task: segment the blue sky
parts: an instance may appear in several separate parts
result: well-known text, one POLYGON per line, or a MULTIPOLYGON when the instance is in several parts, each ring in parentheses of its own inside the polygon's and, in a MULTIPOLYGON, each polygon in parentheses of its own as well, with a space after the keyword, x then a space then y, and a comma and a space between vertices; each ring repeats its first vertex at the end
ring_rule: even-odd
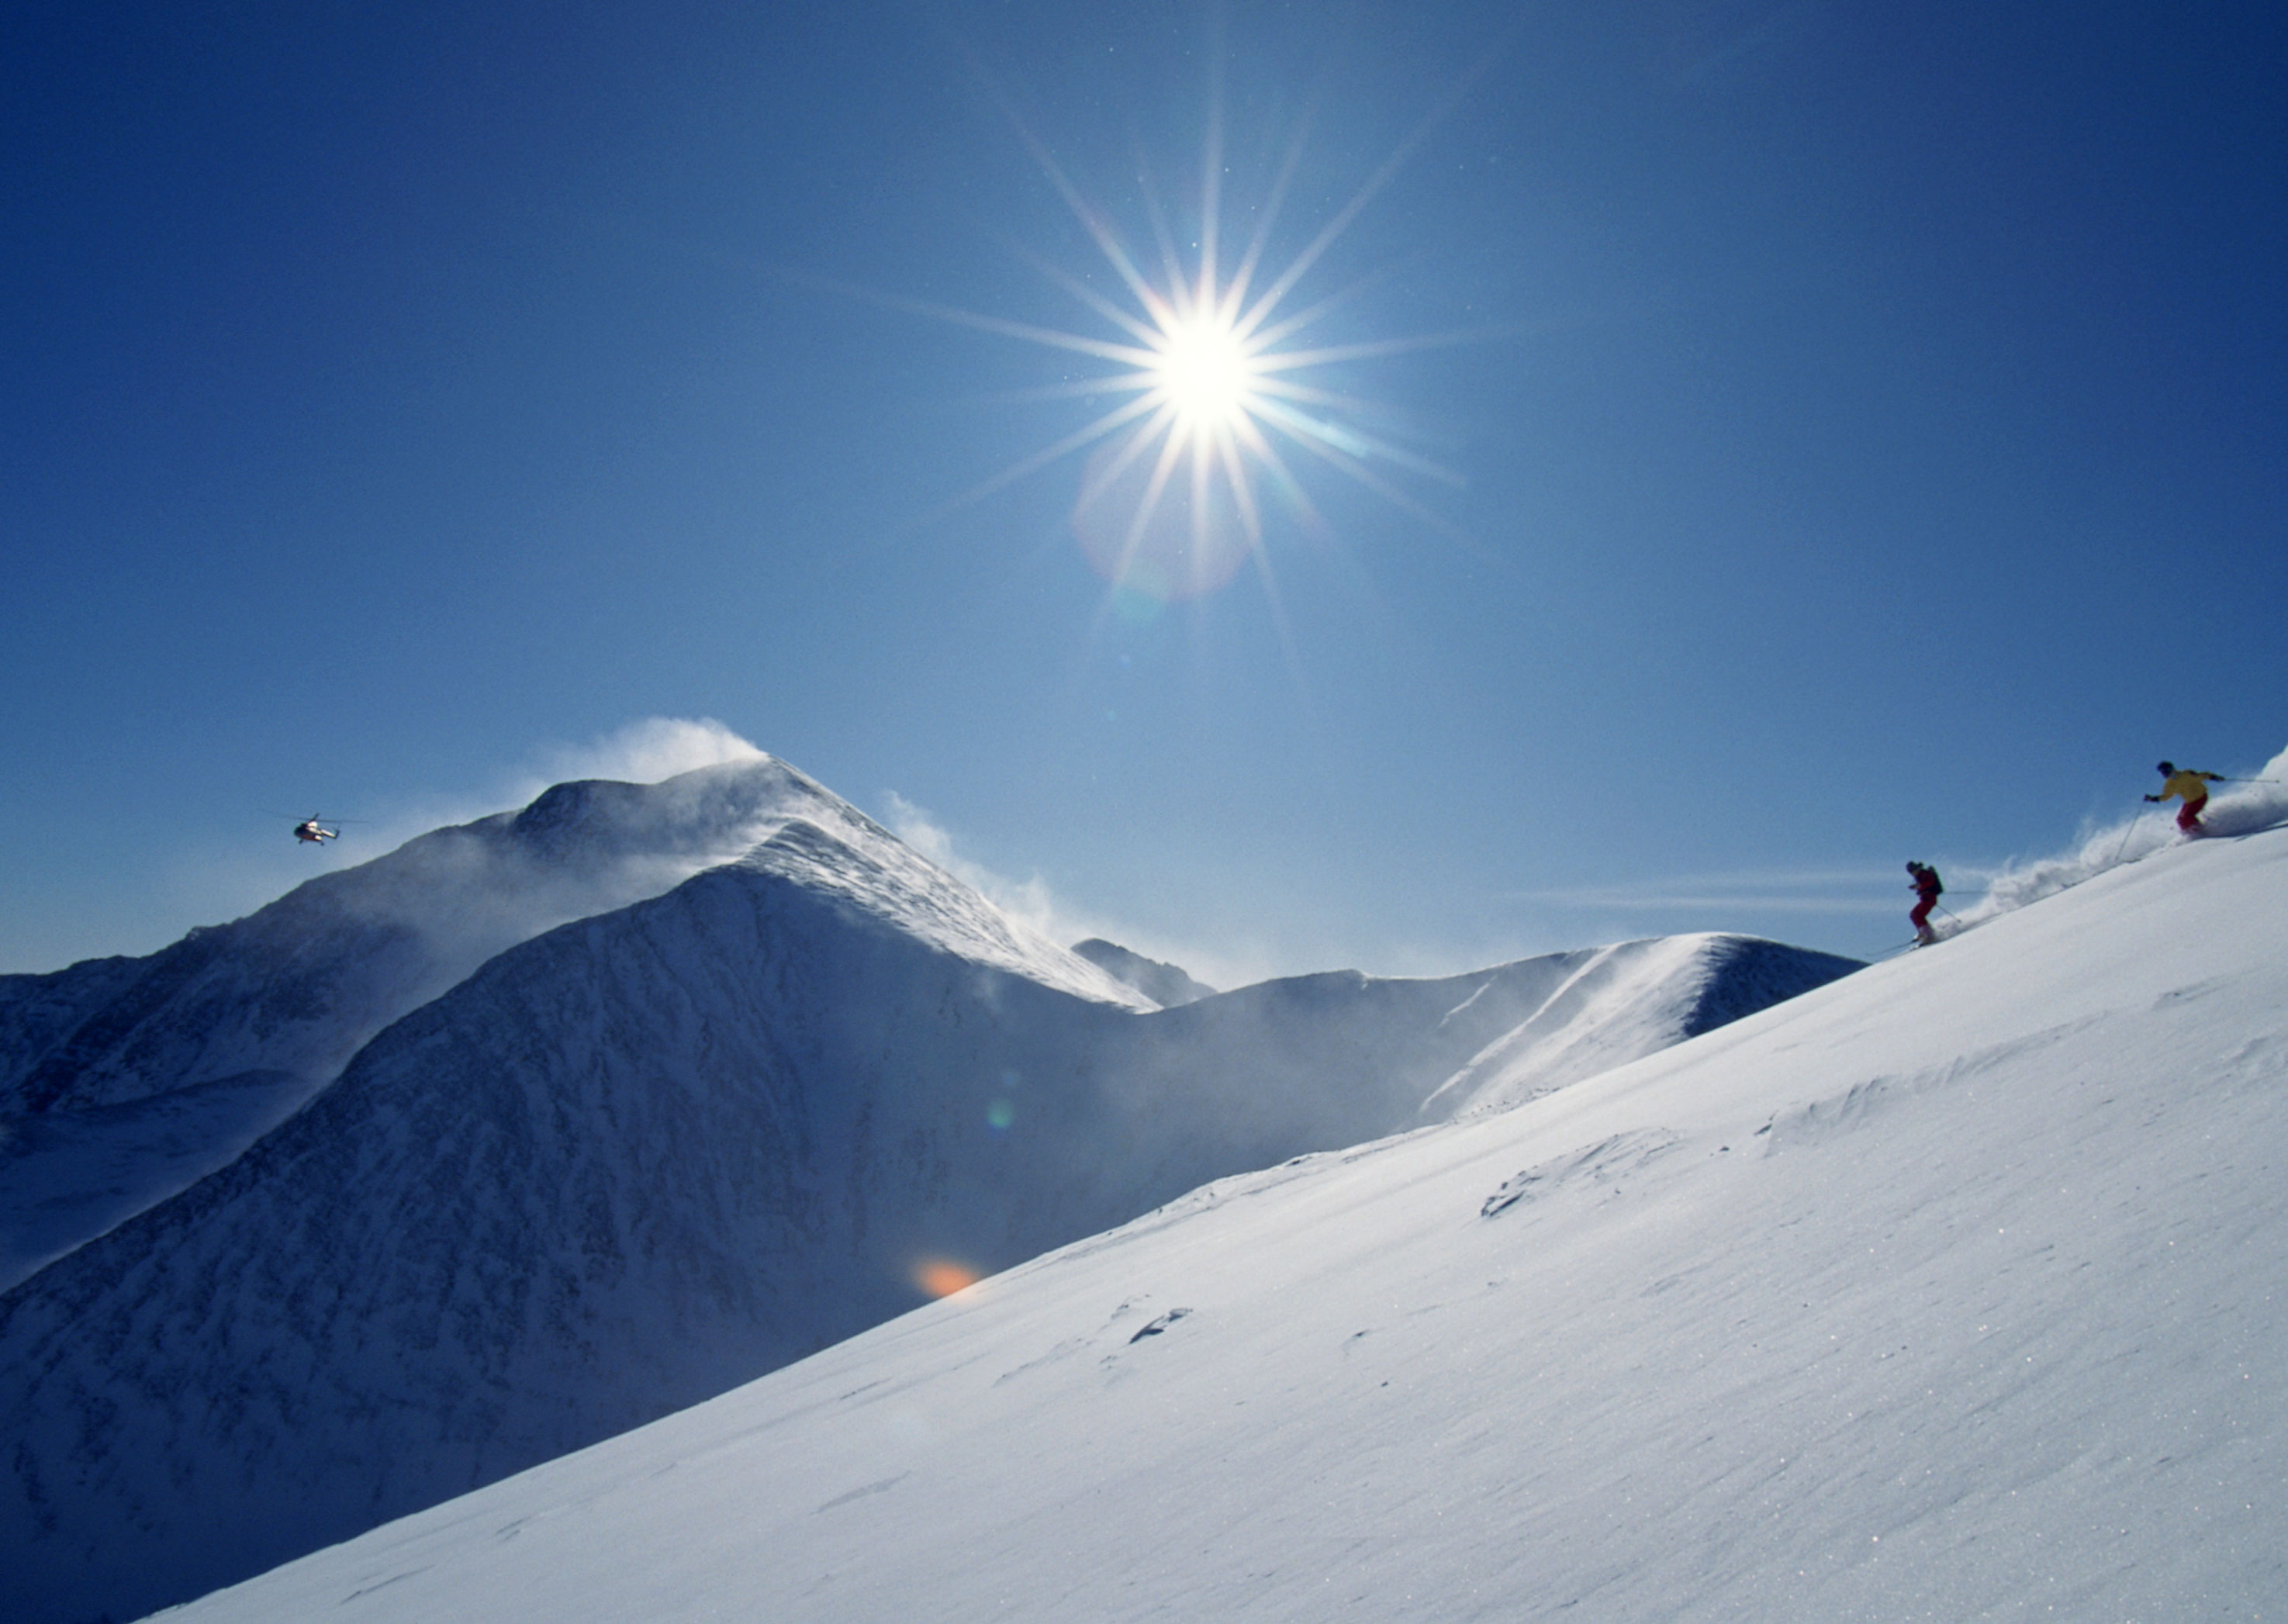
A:
POLYGON ((17 5, 0 27, 0 970, 154 948, 434 818, 487 811, 566 762, 608 764, 645 717, 711 718, 1082 922, 1224 978, 1339 965, 1417 971, 1656 931, 1733 927, 1862 954, 1903 940, 1907 856, 1972 874, 2136 809, 2158 757, 2248 772, 2284 741, 2288 384, 2284 22, 2269 6, 1648 4, 1550 9, 1436 4, 724 5, 17 5), (1220 107, 1225 273, 1298 151, 1263 265, 1284 266, 1402 153, 1283 308, 1335 301, 1294 345, 1341 348, 1312 415, 1389 493, 1283 440, 1318 523, 1267 497, 1260 544, 1227 586, 1184 599, 1111 589, 1072 534, 1084 451, 969 502, 962 497, 1115 404, 1041 392, 1119 367, 922 312, 924 305, 1106 340, 1124 337, 1041 266, 1118 298, 1119 283, 1040 156, 1154 265, 1152 196, 1182 255, 1200 240, 1202 153, 1220 107), (323 855, 291 848, 284 823, 310 812, 367 819, 323 855))

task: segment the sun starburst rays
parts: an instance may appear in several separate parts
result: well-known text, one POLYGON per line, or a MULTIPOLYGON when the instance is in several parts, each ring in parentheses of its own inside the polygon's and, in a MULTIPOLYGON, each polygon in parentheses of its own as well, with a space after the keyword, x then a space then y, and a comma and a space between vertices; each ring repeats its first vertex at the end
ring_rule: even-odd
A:
POLYGON ((1458 333, 1375 339, 1328 330, 1339 313, 1352 313, 1388 271, 1307 299, 1301 292, 1342 237, 1451 105, 1435 111, 1283 260, 1272 250, 1304 153, 1307 124, 1286 143, 1267 190, 1249 211, 1251 229, 1227 250, 1220 111, 1211 107, 1194 200, 1180 234, 1140 155, 1134 172, 1145 234, 1132 242, 1076 185, 995 86, 1009 123, 1101 258, 1094 277, 1016 250, 1102 329, 1097 334, 894 297, 888 303, 1103 364, 1102 368, 996 398, 1106 403, 1109 408, 971 488, 950 505, 966 505, 1076 454, 1085 456, 1069 528, 1115 592, 1164 602, 1200 597, 1226 584, 1250 559, 1276 597, 1264 544, 1275 510, 1321 541, 1334 533, 1297 473, 1298 463, 1334 471, 1442 532, 1452 528, 1403 488, 1418 477, 1457 486, 1460 477, 1368 426, 1394 418, 1313 372, 1490 336, 1458 333))
POLYGON ((1366 468, 1374 460, 1417 472, 1433 466, 1377 436, 1331 419, 1354 403, 1351 397, 1290 375, 1379 352, 1379 345, 1330 345, 1315 353, 1285 346, 1350 300, 1347 293, 1288 313, 1280 303, 1301 279, 1290 267, 1250 301, 1269 237, 1271 206, 1227 274, 1217 262, 1217 187, 1204 186, 1196 257, 1185 264, 1156 203, 1148 205, 1160 250, 1157 277, 1148 278, 1114 227, 1065 183, 1062 191, 1134 305, 1126 307, 1062 267, 1042 266, 1052 281, 1134 343, 1091 339, 1084 334, 993 322, 995 330, 1115 363, 1113 370, 1057 385, 1059 393, 1131 398, 989 483, 995 488, 1082 448, 1094 445, 1072 513, 1072 531, 1112 585, 1162 600, 1199 596, 1225 583, 1264 543, 1267 495, 1315 532, 1323 524, 1274 440, 1286 439, 1386 495, 1395 488, 1366 468))

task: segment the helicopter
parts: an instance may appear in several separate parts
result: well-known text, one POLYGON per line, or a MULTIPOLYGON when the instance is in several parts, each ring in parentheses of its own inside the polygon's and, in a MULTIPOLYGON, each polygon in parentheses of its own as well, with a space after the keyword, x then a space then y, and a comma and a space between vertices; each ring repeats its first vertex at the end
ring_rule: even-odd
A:
POLYGON ((338 838, 340 830, 325 827, 314 816, 298 823, 294 827, 293 833, 298 841, 320 845, 329 840, 338 838))

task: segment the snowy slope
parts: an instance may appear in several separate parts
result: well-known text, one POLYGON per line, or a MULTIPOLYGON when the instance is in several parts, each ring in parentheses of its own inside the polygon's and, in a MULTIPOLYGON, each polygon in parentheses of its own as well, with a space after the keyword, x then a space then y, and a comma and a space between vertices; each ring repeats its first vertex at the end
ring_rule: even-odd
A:
POLYGON ((226 1163, 332 1080, 361 1046, 391 1022, 442 994, 496 955, 550 928, 660 894, 704 867, 733 860, 798 819, 830 831, 894 882, 883 894, 905 927, 954 950, 1095 999, 1143 1005, 1134 990, 1011 923, 929 867, 864 815, 786 764, 764 757, 698 770, 651 786, 592 780, 557 786, 519 812, 432 832, 372 862, 319 876, 245 919, 192 934, 149 959, 93 961, 50 976, 0 977, 0 1288, 226 1163))
POLYGON ((1754 1620, 2275 1617, 2288 1596, 2288 828, 2175 847, 1744 1021, 1518 1107, 1221 1182, 674 1417, 366 1535, 171 1615, 187 1624, 550 1620, 946 1620, 1194 1618, 1754 1620))
MULTIPOLYGON (((177 1600, 693 1403, 905 1311, 926 1267, 996 1270, 1128 1218, 1207 1180, 1408 1126, 1444 1077, 1538 1010, 1598 953, 1557 955, 1436 982, 1311 976, 1144 1013, 1093 995, 1096 971, 1013 928, 981 898, 876 829, 795 818, 751 851, 659 896, 524 941, 376 1036, 329 1089, 233 1163, 0 1295, 0 1430, 17 1441, 0 1493, 0 1612, 26 1620, 78 1619, 177 1600)), ((1734 972, 1742 955, 1669 955, 1668 1027, 1638 1027, 1645 1042, 1672 1042, 1688 1013, 1772 990, 1734 972)), ((1849 965, 1763 944, 1807 986, 1849 965)))

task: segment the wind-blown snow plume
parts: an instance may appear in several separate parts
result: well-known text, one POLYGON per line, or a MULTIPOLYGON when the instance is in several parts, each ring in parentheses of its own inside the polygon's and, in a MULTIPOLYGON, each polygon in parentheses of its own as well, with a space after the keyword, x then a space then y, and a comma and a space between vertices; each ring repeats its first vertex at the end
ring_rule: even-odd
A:
POLYGON ((552 747, 543 752, 543 776, 515 800, 524 803, 552 784, 584 779, 605 779, 650 784, 703 767, 763 757, 767 753, 716 719, 653 717, 632 722, 581 745, 552 747))
MULTIPOLYGON (((1262 927, 1259 919, 1236 924, 1227 916, 1204 929, 1194 920, 1201 938, 1178 940, 1132 920, 1115 920, 1059 895, 1038 872, 1019 881, 973 860, 959 849, 954 833, 930 811, 892 790, 885 796, 884 821, 901 841, 985 897, 1010 918, 1053 943, 1069 946, 1092 939, 1113 942, 1149 960, 1180 963, 1188 971, 1219 987, 1238 987, 1298 973, 1296 967, 1344 962, 1345 947, 1322 940, 1271 939, 1248 933, 1262 927)), ((1503 943, 1461 951, 1446 943, 1425 951, 1386 944, 1374 974, 1433 978, 1529 955, 1528 949, 1503 943)))
POLYGON ((444 826, 475 822, 503 809, 525 807, 555 785, 599 780, 651 786, 705 767, 767 759, 768 754, 716 718, 653 716, 639 718, 577 743, 554 741, 534 747, 520 764, 500 773, 491 787, 471 793, 454 791, 417 796, 401 805, 381 809, 350 851, 333 850, 338 867, 365 860, 375 852, 391 849, 444 826))
MULTIPOLYGON (((2069 851, 2022 864, 2007 864, 1990 882, 1986 896, 1958 915, 1960 929, 1978 924, 2076 885, 2104 871, 2138 860, 2181 839, 2167 808, 2142 810, 2133 818, 2085 827, 2069 851)), ((2212 836, 2244 836, 2288 821, 2288 749, 2284 749, 2257 772, 2236 777, 2213 796, 2202 817, 2212 836)))
POLYGON ((361 853, 418 847, 420 881, 344 889, 342 905, 376 923, 412 926, 464 974, 484 956, 560 923, 665 892, 706 867, 734 859, 793 815, 827 816, 824 792, 805 780, 790 804, 738 774, 703 775, 701 769, 769 762, 767 754, 715 718, 653 717, 638 719, 577 745, 545 745, 533 754, 538 767, 516 773, 477 805, 426 804, 375 821, 359 843, 361 853), (537 842, 449 838, 452 825, 537 834, 537 842), (584 782, 647 787, 641 795, 574 790, 584 782))
POLYGON ((893 790, 886 795, 886 822, 901 841, 990 900, 1001 912, 1051 942, 1067 945, 1089 938, 1116 938, 1127 944, 1136 934, 1108 921, 1077 911, 1055 894, 1038 873, 1016 881, 957 852, 952 834, 931 812, 893 790))

